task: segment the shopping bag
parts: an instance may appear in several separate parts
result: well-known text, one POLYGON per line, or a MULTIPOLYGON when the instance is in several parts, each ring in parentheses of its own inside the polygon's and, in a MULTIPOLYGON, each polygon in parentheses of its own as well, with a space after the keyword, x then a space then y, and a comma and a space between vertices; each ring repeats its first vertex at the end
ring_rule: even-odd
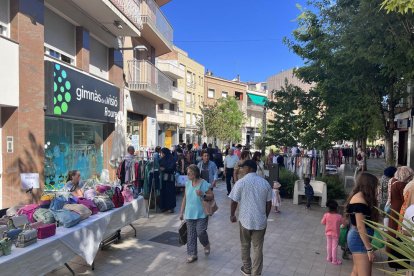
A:
POLYGON ((187 242, 187 226, 186 221, 183 221, 179 228, 178 233, 179 231, 179 242, 181 245, 185 245, 187 242))
POLYGON ((347 229, 348 231, 347 227, 341 227, 340 229, 339 244, 341 247, 345 247, 347 240, 347 229))
POLYGON ((374 250, 378 250, 384 247, 385 245, 383 241, 384 241, 384 239, 381 235, 377 230, 375 230, 373 236, 375 238, 372 238, 371 244, 374 250), (376 238, 378 239, 375 239, 376 238))

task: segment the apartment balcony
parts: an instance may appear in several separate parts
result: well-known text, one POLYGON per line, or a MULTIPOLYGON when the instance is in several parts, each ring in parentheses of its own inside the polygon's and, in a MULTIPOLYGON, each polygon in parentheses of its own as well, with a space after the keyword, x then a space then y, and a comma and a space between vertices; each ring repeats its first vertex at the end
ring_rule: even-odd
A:
POLYGON ((160 108, 157 112, 157 121, 159 122, 175 124, 182 124, 184 119, 182 116, 181 117, 177 111, 173 111, 166 109, 160 110, 160 108))
POLYGON ((3 72, 0 75, 0 106, 10 106, 19 107, 19 44, 7 39, 0 36, 0 72, 3 72))
POLYGON ((172 0, 156 0, 157 3, 160 7, 170 2, 172 0))
POLYGON ((261 105, 257 105, 251 102, 248 102, 247 105, 247 111, 256 112, 263 112, 263 109, 265 107, 261 105))
POLYGON ((162 103, 172 102, 173 85, 173 81, 169 77, 164 74, 151 63, 145 60, 129 60, 128 63, 128 71, 127 80, 128 86, 130 91, 134 91, 139 93, 146 97, 154 100, 157 104, 162 103))
POLYGON ((185 76, 185 71, 182 67, 181 69, 180 66, 177 60, 163 60, 157 59, 156 64, 157 68, 173 79, 183 79, 185 76))
POLYGON ((86 0, 45 0, 45 5, 61 12, 75 21, 80 25, 90 30, 96 30, 97 26, 96 23, 98 23, 104 31, 108 32, 116 36, 131 36, 135 37, 141 35, 141 30, 143 27, 139 0, 86 0))
POLYGON ((184 96, 185 98, 184 92, 182 88, 173 87, 172 93, 172 97, 173 101, 184 101, 184 96))
POLYGON ((173 29, 172 27, 160 9, 157 3, 153 0, 139 0, 141 4, 141 18, 143 23, 142 36, 146 40, 155 48, 155 56, 159 56, 171 52, 173 49, 173 29))

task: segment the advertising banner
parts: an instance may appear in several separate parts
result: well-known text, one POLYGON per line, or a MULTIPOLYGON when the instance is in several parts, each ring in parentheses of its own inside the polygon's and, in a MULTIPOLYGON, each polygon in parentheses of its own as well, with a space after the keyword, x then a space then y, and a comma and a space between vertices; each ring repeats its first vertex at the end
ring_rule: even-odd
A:
POLYGON ((49 61, 45 61, 45 67, 46 115, 50 116, 91 121, 111 123, 115 123, 116 116, 119 110, 120 98, 119 88, 100 80, 82 73, 63 65, 49 61))

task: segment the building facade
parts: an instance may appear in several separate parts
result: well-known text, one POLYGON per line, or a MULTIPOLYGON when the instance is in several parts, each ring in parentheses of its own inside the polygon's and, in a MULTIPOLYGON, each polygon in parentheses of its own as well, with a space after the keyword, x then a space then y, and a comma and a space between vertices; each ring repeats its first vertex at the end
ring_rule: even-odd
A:
MULTIPOLYGON (((126 82, 124 99, 125 103, 124 108, 124 112, 126 115, 126 140, 127 145, 132 145, 137 149, 142 149, 153 148, 159 144, 159 133, 160 125, 157 121, 157 106, 161 106, 173 104, 173 100, 174 80, 168 75, 156 67, 156 58, 173 50, 173 29, 169 22, 160 9, 159 7, 171 1, 161 0, 143 0, 138 2, 140 5, 140 17, 142 21, 142 26, 141 35, 135 36, 124 37, 122 43, 124 49, 124 71, 126 82)), ((165 131, 168 127, 161 124, 161 129, 165 131)))
POLYGON ((124 80, 123 75, 123 54, 118 50, 120 37, 140 37, 144 26, 140 11, 142 7, 136 1, 120 0, 101 1, 55 0, 32 0, 20 1, 0 0, 0 79, 0 137, 1 141, 0 152, 0 208, 36 201, 44 190, 59 190, 66 182, 66 177, 69 170, 79 170, 83 179, 98 177, 104 169, 114 172, 109 164, 116 114, 123 109, 124 80), (21 187, 22 181, 30 178, 34 188, 32 193, 26 193, 26 187, 21 187))
POLYGON ((158 135, 158 145, 164 147, 170 148, 179 143, 179 128, 183 121, 183 116, 179 114, 179 107, 184 100, 184 89, 178 87, 178 80, 181 80, 185 78, 185 70, 183 65, 179 63, 177 59, 164 59, 158 58, 156 64, 158 68, 173 80, 172 101, 171 103, 164 103, 158 104, 157 109, 158 135))
POLYGON ((262 134, 263 127, 266 127, 267 113, 268 112, 265 106, 268 99, 267 83, 263 82, 255 83, 257 82, 247 82, 247 97, 246 120, 245 126, 246 130, 246 135, 245 139, 247 144, 254 145, 255 139, 256 137, 260 137, 262 134))
POLYGON ((176 99, 176 105, 170 105, 170 110, 177 108, 177 114, 180 121, 179 128, 178 143, 194 143, 199 144, 203 142, 196 123, 201 119, 202 114, 201 107, 203 106, 204 98, 204 66, 189 57, 188 53, 179 48, 174 45, 174 51, 159 58, 159 61, 166 62, 174 62, 180 69, 184 70, 184 78, 177 78, 176 99))
MULTIPOLYGON (((238 80, 234 81, 227 80, 219 77, 213 76, 212 72, 207 72, 205 79, 205 93, 204 97, 205 99, 204 104, 206 107, 215 105, 219 99, 223 98, 232 97, 236 99, 238 103, 240 109, 243 113, 245 117, 247 113, 247 84, 243 83, 238 80)), ((245 125, 241 130, 242 134, 242 141, 233 141, 238 143, 246 144, 247 130, 245 125)), ((210 137, 208 142, 213 142, 210 137)))

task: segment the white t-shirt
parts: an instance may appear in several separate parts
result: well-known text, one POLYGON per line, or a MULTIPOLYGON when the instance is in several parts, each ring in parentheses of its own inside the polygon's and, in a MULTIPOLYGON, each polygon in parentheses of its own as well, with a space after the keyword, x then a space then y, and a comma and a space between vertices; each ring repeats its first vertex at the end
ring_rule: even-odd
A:
POLYGON ((234 168, 237 163, 239 160, 238 156, 234 154, 232 155, 227 155, 224 160, 224 167, 227 168, 234 168))
MULTIPOLYGON (((404 222, 403 220, 404 229, 409 229, 414 230, 414 204, 412 205, 410 205, 406 210, 404 216, 404 222), (410 221, 411 223, 411 224, 409 223, 410 221)), ((414 237, 412 237, 412 240, 414 240, 414 237)))
POLYGON ((239 203, 239 221, 243 227, 249 230, 264 230, 267 226, 266 203, 272 201, 272 190, 268 182, 263 178, 254 173, 249 173, 236 182, 229 196, 232 200, 239 203))

